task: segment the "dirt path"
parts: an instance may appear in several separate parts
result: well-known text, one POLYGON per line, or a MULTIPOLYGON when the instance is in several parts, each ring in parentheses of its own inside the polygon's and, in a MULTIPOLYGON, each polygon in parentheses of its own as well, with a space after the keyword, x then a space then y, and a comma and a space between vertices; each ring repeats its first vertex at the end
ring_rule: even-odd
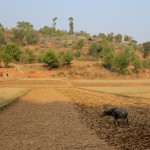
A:
POLYGON ((61 150, 67 150, 65 149, 72 150, 109 150, 114 148, 108 146, 103 140, 101 140, 91 131, 83 124, 80 121, 78 112, 76 111, 72 102, 66 97, 54 90, 50 88, 35 88, 23 97, 17 102, 9 107, 0 112, 0 149, 5 150, 61 150))

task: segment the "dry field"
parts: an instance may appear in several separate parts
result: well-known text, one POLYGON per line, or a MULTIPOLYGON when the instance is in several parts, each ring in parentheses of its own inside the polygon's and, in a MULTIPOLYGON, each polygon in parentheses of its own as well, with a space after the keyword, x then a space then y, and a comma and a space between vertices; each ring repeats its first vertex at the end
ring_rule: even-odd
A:
POLYGON ((100 92, 113 94, 116 95, 128 96, 133 97, 145 98, 150 99, 150 87, 125 87, 127 86, 123 87, 122 86, 120 87, 83 87, 83 89, 87 89, 88 90, 100 92))
POLYGON ((40 79, 36 80, 28 80, 23 79, 23 80, 4 81, 1 84, 1 89, 7 86, 17 86, 18 88, 23 87, 32 87, 32 89, 18 101, 15 104, 0 112, 0 146, 2 149, 23 150, 29 149, 36 150, 45 150, 49 149, 54 150, 76 150, 74 149, 83 150, 111 150, 115 149, 122 150, 150 150, 150 101, 149 97, 143 98, 144 93, 149 94, 149 89, 150 81, 97 81, 81 81, 57 79, 57 80, 40 79), (106 108, 119 107, 123 107, 127 109, 129 113, 129 126, 125 127, 115 127, 111 117, 100 118, 100 114, 106 108), (85 89, 81 89, 82 86, 85 89), (136 98, 137 96, 142 98, 136 98))

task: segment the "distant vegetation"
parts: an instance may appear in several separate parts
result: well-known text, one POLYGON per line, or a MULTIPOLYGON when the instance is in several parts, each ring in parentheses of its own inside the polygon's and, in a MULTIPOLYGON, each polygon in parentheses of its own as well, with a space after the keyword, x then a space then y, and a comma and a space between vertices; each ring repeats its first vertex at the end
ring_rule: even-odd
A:
POLYGON ((103 33, 99 33, 98 35, 91 35, 83 31, 78 32, 74 32, 74 20, 71 16, 68 20, 69 22, 69 31, 61 30, 57 29, 57 24, 56 22, 58 18, 54 17, 52 20, 52 26, 45 26, 38 30, 34 29, 34 27, 31 23, 23 21, 17 23, 16 27, 9 29, 5 28, 1 23, 0 26, 0 61, 6 65, 3 67, 8 67, 10 63, 30 63, 41 62, 46 64, 49 69, 56 68, 63 65, 70 66, 73 59, 82 60, 94 60, 96 61, 101 60, 102 64, 101 65, 107 69, 113 72, 117 72, 123 74, 129 74, 134 72, 136 73, 145 68, 150 69, 150 42, 146 42, 142 44, 138 44, 130 35, 123 35, 119 33, 115 35, 114 33, 110 33, 107 35, 103 33), (130 66, 132 66, 132 70, 127 69, 130 66))

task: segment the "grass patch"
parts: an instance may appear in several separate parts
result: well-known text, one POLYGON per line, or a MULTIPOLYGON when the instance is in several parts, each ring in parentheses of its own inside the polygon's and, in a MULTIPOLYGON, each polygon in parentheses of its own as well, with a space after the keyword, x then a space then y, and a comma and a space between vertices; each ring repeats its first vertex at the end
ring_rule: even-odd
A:
POLYGON ((100 92, 113 94, 118 95, 129 96, 133 97, 146 98, 150 98, 150 87, 128 87, 122 86, 124 87, 84 87, 81 89, 86 89, 88 90, 100 92))
POLYGON ((8 105, 16 100, 24 94, 30 89, 28 88, 0 88, 0 108, 2 108, 8 105))

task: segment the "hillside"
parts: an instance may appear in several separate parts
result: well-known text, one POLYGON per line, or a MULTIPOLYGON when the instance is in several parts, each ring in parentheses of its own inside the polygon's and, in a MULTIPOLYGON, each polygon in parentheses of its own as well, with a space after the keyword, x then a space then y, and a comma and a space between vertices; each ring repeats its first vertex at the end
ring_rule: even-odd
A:
POLYGON ((32 25, 28 22, 18 22, 16 27, 11 29, 5 29, 1 24, 0 31, 0 53, 1 67, 0 71, 5 73, 8 69, 11 77, 31 77, 35 78, 40 77, 57 77, 81 79, 99 79, 110 78, 114 79, 119 78, 149 78, 149 70, 150 66, 149 51, 150 46, 149 42, 142 44, 138 44, 131 36, 119 34, 115 35, 112 33, 105 35, 104 33, 100 33, 97 35, 91 35, 83 31, 77 32, 71 34, 67 32, 62 30, 58 30, 52 27, 45 26, 39 30, 35 30, 32 25))
POLYGON ((148 69, 142 71, 137 74, 127 75, 122 75, 114 72, 110 72, 110 71, 102 67, 100 67, 99 63, 96 61, 80 61, 74 60, 71 65, 71 67, 62 67, 55 69, 49 70, 42 64, 37 63, 31 64, 22 64, 24 65, 18 64, 17 65, 13 64, 12 63, 10 68, 0 68, 0 72, 4 72, 4 76, 0 79, 7 79, 26 78, 57 78, 76 79, 101 79, 99 80, 106 79, 149 79, 150 77, 150 72, 148 69), (9 77, 7 78, 6 74, 7 70, 9 73, 9 77))

